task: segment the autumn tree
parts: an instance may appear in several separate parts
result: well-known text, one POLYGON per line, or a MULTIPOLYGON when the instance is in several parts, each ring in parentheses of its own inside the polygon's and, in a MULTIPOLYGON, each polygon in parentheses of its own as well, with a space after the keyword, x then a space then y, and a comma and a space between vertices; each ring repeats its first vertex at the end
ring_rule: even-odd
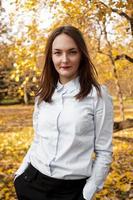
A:
MULTIPOLYGON (((123 93, 120 81, 120 79, 124 77, 123 70, 128 69, 128 71, 126 74, 128 78, 131 77, 131 73, 132 69, 130 68, 132 61, 131 53, 131 49, 128 47, 132 45, 131 37, 132 35, 132 16, 131 11, 132 5, 130 1, 117 1, 115 2, 110 0, 106 5, 103 1, 95 1, 97 0, 90 1, 86 1, 82 0, 78 1, 77 0, 71 1, 53 1, 49 1, 49 6, 51 6, 51 9, 56 8, 57 12, 55 14, 56 18, 58 16, 57 23, 56 21, 55 26, 63 24, 72 24, 79 28, 84 32, 90 52, 92 59, 98 70, 100 75, 100 81, 103 82, 113 79, 112 80, 116 86, 117 95, 119 100, 120 106, 121 119, 124 120, 124 112, 123 97, 123 93), (124 58, 126 64, 122 63, 124 58), (101 71, 103 72, 101 76, 101 71), (120 60, 120 62, 117 61, 120 60)), ((127 85, 132 85, 131 82, 127 85)), ((131 87, 129 90, 131 94, 131 87)))
MULTIPOLYGON (((17 91, 18 99, 23 100, 27 104, 29 100, 29 98, 33 96, 34 94, 34 88, 36 88, 37 84, 37 78, 40 73, 40 69, 38 65, 40 65, 40 60, 38 59, 42 53, 44 49, 45 41, 45 36, 39 29, 38 22, 39 12, 42 8, 40 4, 40 1, 31 1, 29 0, 24 2, 20 1, 16 1, 12 2, 9 6, 13 5, 13 10, 11 10, 8 14, 8 18, 9 20, 8 25, 11 29, 7 31, 6 37, 7 39, 8 35, 13 35, 10 39, 10 43, 12 44, 10 47, 10 55, 13 59, 13 62, 12 69, 10 72, 10 76, 11 82, 15 81, 16 83, 16 87, 17 91)), ((3 9, 2 7, 3 10, 5 5, 4 5, 3 3, 3 9)))
MULTIPOLYGON (((44 53, 45 42, 49 33, 56 27, 63 24, 71 24, 79 28, 84 34, 91 57, 99 73, 99 79, 101 83, 109 84, 113 89, 117 88, 117 95, 119 98, 122 105, 122 94, 132 94, 132 84, 130 72, 132 72, 131 63, 132 65, 131 48, 128 47, 132 45, 131 36, 132 38, 132 22, 131 5, 130 1, 111 1, 106 2, 93 0, 94 1, 78 0, 70 1, 58 0, 42 1, 28 0, 24 2, 20 1, 14 1, 14 6, 15 10, 9 13, 10 29, 14 30, 12 37, 12 47, 10 53, 13 59, 13 71, 11 71, 11 79, 15 81, 18 85, 18 89, 19 97, 24 99, 24 103, 28 103, 28 99, 34 95, 33 90, 34 86, 37 86, 38 75, 40 74, 44 53), (43 8, 47 7, 53 15, 53 23, 48 29, 42 28, 41 30, 40 22, 40 16, 43 8), (128 84, 124 85, 125 78, 128 84)), ((124 119, 123 111, 121 115, 124 119)), ((43 20, 45 22, 45 16, 43 20)), ((10 33, 9 29, 7 33, 10 33)), ((121 111, 123 109, 121 105, 121 111)))

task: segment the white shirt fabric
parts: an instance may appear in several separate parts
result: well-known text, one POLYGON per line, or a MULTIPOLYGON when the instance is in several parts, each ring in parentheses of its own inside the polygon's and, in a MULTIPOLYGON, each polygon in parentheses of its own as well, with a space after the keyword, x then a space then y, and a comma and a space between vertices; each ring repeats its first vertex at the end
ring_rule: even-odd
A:
POLYGON ((46 103, 44 100, 38 107, 37 103, 39 98, 35 98, 35 106, 33 115, 34 139, 21 165, 16 173, 16 177, 23 173, 29 164, 30 163, 42 173, 48 176, 61 179, 80 179, 88 177, 83 190, 84 199, 91 200, 97 190, 98 191, 103 188, 104 181, 109 171, 109 167, 112 160, 112 143, 113 121, 113 107, 112 98, 109 94, 105 86, 101 85, 102 98, 98 96, 94 86, 90 93, 81 101, 75 99, 75 95, 79 92, 80 88, 79 77, 78 77, 63 85, 59 81, 52 97, 53 103, 46 103), (95 159, 92 157, 95 151, 95 159))

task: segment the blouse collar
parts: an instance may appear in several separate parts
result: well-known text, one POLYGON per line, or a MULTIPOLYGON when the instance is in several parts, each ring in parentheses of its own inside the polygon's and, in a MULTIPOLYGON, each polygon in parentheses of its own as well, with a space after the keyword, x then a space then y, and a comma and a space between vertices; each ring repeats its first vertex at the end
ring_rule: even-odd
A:
POLYGON ((79 77, 78 75, 76 78, 70 81, 63 85, 63 83, 62 85, 58 79, 56 90, 58 91, 56 92, 59 92, 63 90, 64 92, 64 90, 70 92, 71 92, 79 88, 80 88, 79 77))

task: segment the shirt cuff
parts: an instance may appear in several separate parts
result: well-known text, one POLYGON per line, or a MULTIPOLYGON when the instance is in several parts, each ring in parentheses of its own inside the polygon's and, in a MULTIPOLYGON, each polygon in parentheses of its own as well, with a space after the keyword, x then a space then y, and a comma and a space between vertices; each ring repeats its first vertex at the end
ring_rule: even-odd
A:
POLYGON ((29 164, 30 163, 22 163, 18 170, 15 172, 14 177, 16 178, 20 175, 25 171, 29 164))
POLYGON ((92 200, 92 199, 97 191, 97 188, 95 184, 91 182, 86 182, 86 183, 83 189, 83 195, 84 199, 88 200, 92 200))

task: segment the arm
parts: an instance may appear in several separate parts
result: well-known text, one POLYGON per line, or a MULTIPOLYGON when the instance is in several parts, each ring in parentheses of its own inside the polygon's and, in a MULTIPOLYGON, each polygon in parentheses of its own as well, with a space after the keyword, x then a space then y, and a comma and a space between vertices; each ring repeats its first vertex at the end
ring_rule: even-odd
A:
POLYGON ((107 90, 105 86, 102 86, 101 89, 102 99, 101 97, 94 100, 94 117, 95 137, 94 149, 96 157, 94 161, 92 169, 92 174, 90 178, 88 178, 83 190, 83 194, 85 199, 90 200, 92 199, 95 193, 103 188, 104 182, 108 174, 112 160, 112 143, 113 123, 113 108, 112 99, 107 90))
POLYGON ((36 134, 37 130, 37 126, 38 110, 37 101, 38 101, 36 97, 35 102, 35 103, 33 115, 33 122, 34 134, 34 138, 32 143, 22 162, 22 163, 18 169, 15 173, 15 178, 23 173, 28 166, 30 162, 30 155, 33 150, 34 152, 34 148, 35 150, 37 143, 38 145, 39 138, 38 140, 38 135, 36 134))

